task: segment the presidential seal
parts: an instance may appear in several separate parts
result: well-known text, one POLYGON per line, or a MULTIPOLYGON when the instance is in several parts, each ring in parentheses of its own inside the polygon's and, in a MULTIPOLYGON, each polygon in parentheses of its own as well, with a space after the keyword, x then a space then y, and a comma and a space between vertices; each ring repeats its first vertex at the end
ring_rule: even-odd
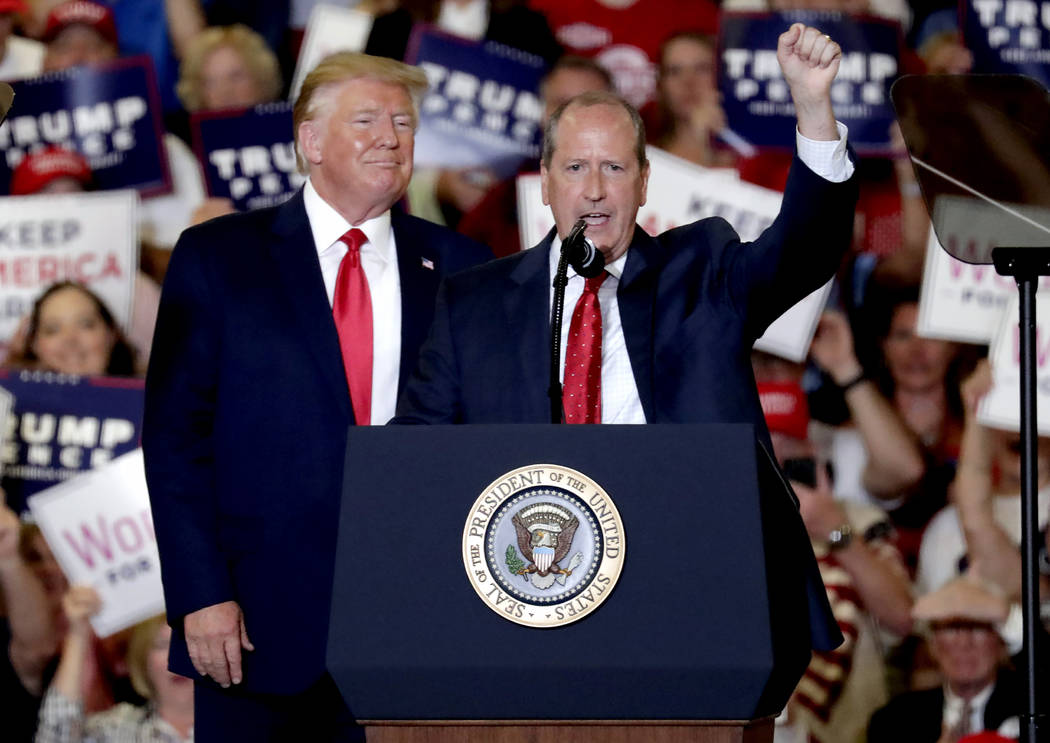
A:
POLYGON ((495 480, 477 498, 467 518, 463 536, 463 560, 470 582, 483 601, 494 611, 510 621, 533 627, 554 627, 574 622, 592 613, 609 595, 618 580, 624 559, 625 541, 620 515, 608 494, 588 476, 564 466, 541 464, 519 468, 495 480))

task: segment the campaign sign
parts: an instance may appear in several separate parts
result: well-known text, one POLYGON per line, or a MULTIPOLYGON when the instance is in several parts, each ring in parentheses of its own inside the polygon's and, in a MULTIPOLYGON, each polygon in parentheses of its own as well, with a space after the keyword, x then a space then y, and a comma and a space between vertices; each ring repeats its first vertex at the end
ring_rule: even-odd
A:
MULTIPOLYGON (((989 357, 992 368, 993 386, 980 402, 977 413, 977 420, 986 426, 1015 431, 1020 431, 1020 351, 1018 299, 1015 295, 1002 314, 989 357)), ((1038 431, 1041 436, 1050 436, 1050 292, 1038 291, 1036 305, 1036 390, 1038 431)))
POLYGON ((374 17, 370 14, 359 10, 331 5, 322 3, 315 5, 310 15, 297 61, 289 93, 289 101, 294 102, 298 97, 303 81, 308 73, 326 56, 341 51, 362 52, 365 48, 372 28, 374 17))
POLYGON ((136 449, 95 470, 81 474, 35 495, 28 501, 33 516, 70 584, 90 585, 101 596, 102 610, 90 620, 97 635, 105 637, 164 611, 160 564, 147 490, 141 449, 136 449))
POLYGON ((134 190, 13 197, 0 197, 0 346, 6 344, 41 292, 53 283, 68 280, 85 284, 103 300, 121 326, 127 328, 130 321, 138 258, 137 220, 138 198, 134 190))
POLYGON ((963 29, 965 45, 972 52, 974 60, 973 72, 981 73, 1022 73, 1037 79, 1045 86, 1050 86, 1050 5, 1032 0, 963 0, 960 5, 963 17, 963 29))
POLYGON ((238 210, 244 211, 277 205, 293 195, 306 180, 297 170, 292 120, 292 103, 274 103, 243 110, 194 114, 191 119, 195 152, 202 165, 209 196, 229 198, 238 210))
MULTIPOLYGON (((649 234, 656 235, 669 229, 705 218, 717 216, 726 219, 736 230, 743 241, 755 240, 773 221, 779 212, 782 194, 739 180, 734 170, 703 168, 651 146, 646 151, 651 166, 646 204, 639 209, 637 221, 649 234)), ((830 288, 831 282, 802 300, 774 322, 756 343, 754 347, 797 362, 805 358, 830 288)), ((522 246, 532 246, 538 243, 555 224, 550 208, 542 203, 540 175, 528 173, 517 178, 519 222, 522 246)))
POLYGON ((794 149, 796 117, 788 86, 782 75, 776 55, 778 38, 792 23, 801 22, 819 28, 841 46, 842 54, 839 70, 830 90, 835 117, 849 128, 849 140, 856 150, 873 154, 888 151, 890 128, 895 116, 889 97, 889 87, 898 75, 901 41, 900 28, 896 23, 880 19, 852 16, 835 11, 792 11, 779 13, 722 13, 719 31, 719 82, 729 126, 752 145, 783 149, 794 149))
POLYGON ((38 371, 0 370, 0 386, 15 397, 14 410, 7 416, 0 459, 3 466, 2 485, 12 509, 21 511, 30 495, 105 463, 139 446, 143 404, 144 381, 140 379, 74 376, 38 371))
POLYGON ((144 197, 171 192, 171 179, 166 152, 163 146, 163 129, 160 106, 152 64, 149 56, 138 56, 95 67, 82 66, 12 83, 17 102, 0 131, 0 193, 8 194, 12 171, 26 154, 53 144, 80 152, 89 162, 97 189, 136 189, 144 197))
POLYGON ((407 61, 422 68, 431 86, 422 101, 420 125, 415 137, 415 163, 417 167, 486 168, 500 178, 512 176, 524 160, 539 158, 542 134, 541 125, 543 106, 537 91, 546 66, 540 57, 490 41, 478 42, 462 39, 417 26, 406 55, 407 61))
MULTIPOLYGON (((920 336, 983 345, 991 343, 999 327, 1003 313, 1011 300, 1017 296, 1017 286, 1014 278, 999 275, 992 265, 963 263, 945 251, 931 228, 928 243, 920 299, 917 331, 920 336)), ((1043 291, 1050 287, 1050 278, 1043 277, 1040 286, 1043 291)), ((959 245, 957 234, 948 237, 959 245)), ((979 219, 973 219, 973 228, 981 224, 979 219)))

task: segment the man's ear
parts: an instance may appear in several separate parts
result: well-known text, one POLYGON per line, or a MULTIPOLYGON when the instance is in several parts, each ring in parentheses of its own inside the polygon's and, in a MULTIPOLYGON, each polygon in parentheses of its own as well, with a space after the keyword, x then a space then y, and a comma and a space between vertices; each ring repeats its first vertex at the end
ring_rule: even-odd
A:
POLYGON ((321 134, 318 120, 308 120, 300 123, 297 133, 297 139, 301 153, 308 162, 315 165, 320 163, 322 159, 321 134))
POLYGON ((541 163, 540 167, 541 183, 541 191, 543 204, 549 206, 550 203, 548 193, 548 182, 549 174, 547 168, 541 163))

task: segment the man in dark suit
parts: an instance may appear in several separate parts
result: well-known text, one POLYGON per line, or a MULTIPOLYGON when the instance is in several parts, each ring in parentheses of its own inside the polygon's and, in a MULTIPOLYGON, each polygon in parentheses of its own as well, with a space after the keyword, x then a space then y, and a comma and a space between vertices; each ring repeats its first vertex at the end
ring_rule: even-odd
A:
MULTIPOLYGON (((750 365, 751 346, 771 321, 832 276, 850 242, 856 190, 842 126, 835 122, 828 93, 842 54, 837 44, 815 29, 796 24, 779 38, 778 58, 797 108, 800 159, 795 159, 779 218, 754 244, 742 245, 733 229, 723 219, 708 219, 651 238, 635 224, 638 207, 645 203, 648 174, 643 123, 634 108, 609 92, 586 93, 571 100, 552 115, 546 130, 541 166, 544 202, 551 206, 557 227, 536 248, 454 276, 442 285, 432 331, 398 409, 398 423, 549 423, 548 383, 551 287, 562 241, 579 219, 607 262, 604 275, 588 280, 570 271, 562 332, 565 420, 570 423, 745 422, 754 424, 768 440, 750 365)), ((813 647, 828 651, 841 642, 814 562, 807 569, 813 647)), ((805 537, 800 520, 794 527, 802 544, 805 537)))
MULTIPOLYGON (((755 243, 744 245, 723 219, 708 219, 650 237, 634 223, 639 206, 645 203, 648 172, 641 121, 632 107, 610 94, 588 92, 557 110, 547 128, 541 170, 544 201, 551 206, 557 227, 535 248, 464 273, 446 282, 439 298, 434 326, 399 410, 398 422, 452 423, 543 422, 550 420, 547 386, 550 290, 561 242, 579 218, 587 222, 586 234, 604 254, 607 274, 596 292, 601 311, 600 422, 748 422, 764 426, 750 365, 750 347, 776 317, 831 277, 850 241, 856 189, 846 151, 845 128, 835 122, 828 93, 841 56, 838 45, 814 29, 797 24, 781 37, 778 55, 798 110, 799 145, 808 164, 796 158, 778 219, 755 243)), ((586 281, 571 270, 566 293, 563 350, 569 341, 574 302, 585 295, 586 281)))
MULTIPOLYGON (((870 743, 894 743, 901 741, 920 743, 954 743, 967 736, 983 731, 997 732, 1013 740, 1020 737, 1020 715, 1025 707, 1021 673, 1004 665, 1008 652, 1020 652, 1023 632, 1019 606, 1012 607, 1001 588, 971 571, 950 582, 940 589, 917 600, 913 612, 915 619, 929 625, 928 645, 943 679, 940 687, 902 693, 874 713, 868 726, 867 739, 870 743)), ((1049 661, 1046 633, 1039 628, 1036 663, 1043 668, 1049 661)), ((1050 730, 1041 725, 1037 740, 1043 743, 1050 738, 1050 730)), ((1023 659, 1019 654, 1014 659, 1017 669, 1023 669, 1023 659)), ((1040 709, 1044 701, 1041 696, 1038 700, 1040 709)))
POLYGON ((352 53, 328 57, 307 77, 293 114, 300 166, 310 177, 302 191, 280 207, 220 218, 186 231, 175 248, 164 286, 148 378, 143 439, 147 476, 161 557, 168 617, 173 627, 171 668, 181 674, 205 676, 196 683, 196 740, 342 739, 358 734, 324 667, 330 598, 347 426, 384 423, 392 416, 399 387, 408 376, 432 318, 434 297, 442 274, 482 262, 490 253, 474 242, 394 209, 411 177, 418 100, 427 86, 423 72, 397 62, 352 53))

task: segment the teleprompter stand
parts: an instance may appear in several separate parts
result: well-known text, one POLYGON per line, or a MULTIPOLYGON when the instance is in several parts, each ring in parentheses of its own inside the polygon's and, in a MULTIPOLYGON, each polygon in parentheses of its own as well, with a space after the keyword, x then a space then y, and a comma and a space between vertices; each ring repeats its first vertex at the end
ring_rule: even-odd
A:
POLYGON ((651 743, 767 743, 772 740, 772 719, 783 707, 810 660, 812 638, 833 624, 805 529, 787 486, 749 425, 564 426, 552 425, 355 427, 350 430, 328 645, 328 668, 354 715, 368 727, 369 740, 390 743, 601 741, 651 743), (619 509, 625 547, 619 581, 596 611, 573 623, 541 629, 514 623, 490 608, 476 592, 464 561, 464 534, 478 498, 509 472, 541 464, 572 468, 597 483, 619 509), (813 604, 814 588, 824 603, 813 604))
POLYGON ((1036 294, 1040 277, 1050 275, 1050 191, 1046 188, 1050 174, 1050 94, 1035 81, 1019 74, 901 77, 890 92, 938 240, 958 259, 970 263, 992 263, 999 274, 1015 278, 1019 292, 1021 464, 1022 470, 1022 586, 1024 681, 1025 705, 1021 720, 1021 742, 1034 743, 1047 733, 1046 713, 1039 705, 1045 696, 1045 671, 1036 664, 1037 646, 1043 639, 1039 624, 1037 457, 1036 294), (998 236, 991 245, 983 236, 989 232, 998 236))

